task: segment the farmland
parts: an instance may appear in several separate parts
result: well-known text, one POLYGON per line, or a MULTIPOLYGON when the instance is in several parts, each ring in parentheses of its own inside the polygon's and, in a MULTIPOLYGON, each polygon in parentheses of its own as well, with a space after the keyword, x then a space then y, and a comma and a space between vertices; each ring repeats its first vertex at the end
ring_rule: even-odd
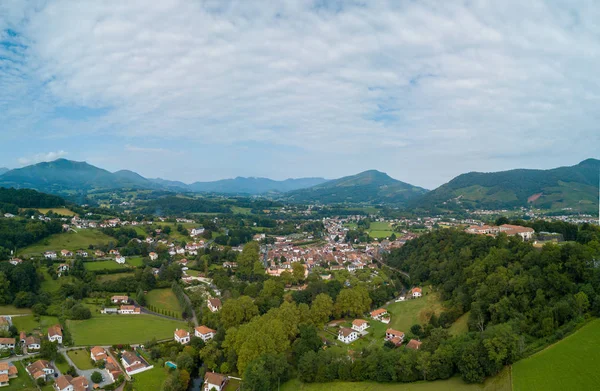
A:
POLYGON ((95 229, 83 229, 76 232, 70 231, 52 235, 49 237, 39 242, 25 248, 19 250, 19 255, 24 256, 39 255, 46 251, 50 250, 59 251, 63 249, 74 251, 80 249, 88 249, 90 245, 94 246, 105 245, 112 241, 113 243, 115 239, 110 237, 95 229))
POLYGON ((66 323, 72 334, 75 344, 83 346, 98 345, 108 345, 126 343, 144 343, 153 338, 160 339, 172 338, 174 330, 178 328, 186 327, 186 323, 179 321, 166 319, 155 316, 154 315, 110 315, 94 317, 87 320, 70 320, 66 323))
POLYGON ((117 273, 109 274, 97 275, 96 277, 96 281, 101 282, 109 281, 113 281, 117 280, 121 278, 134 278, 134 273, 130 272, 126 272, 122 273, 117 273))
POLYGON ((513 382, 515 391, 543 390, 547 391, 572 389, 573 390, 585 390, 596 389, 600 383, 600 373, 597 366, 600 362, 600 320, 598 319, 589 323, 573 334, 540 352, 532 356, 517 362, 513 366, 513 382))
POLYGON ((390 236, 394 233, 391 226, 389 222, 371 222, 368 230, 367 231, 369 235, 374 238, 383 239, 390 236))
POLYGON ((11 305, 3 305, 5 306, 0 306, 0 315, 6 315, 27 314, 31 314, 31 309, 27 308, 16 308, 15 306, 11 305))
POLYGON ((46 214, 51 211, 56 214, 62 215, 65 216, 74 216, 77 214, 76 213, 66 208, 38 208, 37 211, 43 214, 46 214))
POLYGON ((8 391, 17 391, 15 390, 24 391, 36 391, 38 388, 34 385, 33 381, 26 371, 24 366, 20 361, 16 361, 14 364, 18 370, 18 378, 10 379, 9 386, 2 387, 3 390, 8 391))
POLYGON ((173 312, 180 316, 182 310, 179 303, 177 298, 170 288, 164 289, 156 289, 151 291, 146 295, 147 303, 147 307, 154 308, 153 311, 160 310, 173 312))
POLYGON ((125 270, 129 267, 124 264, 119 264, 113 260, 106 260, 104 261, 85 262, 84 266, 86 270, 92 271, 111 270, 121 270, 121 269, 125 270))
MULTIPOLYGON (((410 331, 410 327, 415 324, 426 324, 430 316, 434 312, 439 313, 443 309, 436 293, 431 292, 426 286, 423 290, 423 297, 389 304, 386 308, 391 315, 391 322, 386 326, 401 331, 406 332, 410 331)), ((375 324, 380 322, 371 322, 375 324)))

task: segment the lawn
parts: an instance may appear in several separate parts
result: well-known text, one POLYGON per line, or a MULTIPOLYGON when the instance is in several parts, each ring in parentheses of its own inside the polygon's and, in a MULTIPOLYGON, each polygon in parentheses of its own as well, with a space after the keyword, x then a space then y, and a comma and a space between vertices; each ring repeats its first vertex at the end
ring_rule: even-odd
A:
POLYGON ((15 306, 11 305, 3 305, 5 306, 0 306, 0 315, 6 315, 27 314, 31 314, 31 309, 27 308, 16 308, 15 306))
POLYGON ((88 249, 90 245, 102 245, 117 241, 115 239, 110 237, 95 229, 82 229, 77 232, 70 231, 52 235, 32 245, 20 250, 19 254, 24 257, 34 255, 39 255, 45 251, 51 250, 55 251, 59 251, 63 249, 67 249, 73 251, 80 249, 88 249))
POLYGON ((163 318, 155 316, 154 315, 117 315, 95 316, 87 320, 71 320, 67 321, 67 325, 72 334, 75 345, 89 346, 94 345, 103 345, 143 343, 155 338, 159 340, 164 339, 172 338, 176 328, 182 328, 187 327, 187 323, 163 318))
POLYGON ((510 372, 508 369, 504 369, 500 374, 492 378, 486 380, 484 384, 467 384, 458 377, 454 377, 447 380, 440 380, 431 382, 399 383, 352 382, 341 382, 321 383, 303 384, 299 380, 295 379, 285 383, 281 387, 281 391, 438 391, 442 390, 447 391, 511 391, 510 372))
POLYGON ((229 379, 228 383, 227 384, 224 389, 224 391, 237 391, 240 387, 241 383, 240 380, 234 379, 229 379))
POLYGON ((133 390, 138 391, 161 390, 162 385, 168 376, 168 370, 165 368, 155 366, 154 368, 135 375, 133 375, 134 382, 133 383, 133 390))
POLYGON ((34 315, 29 315, 25 316, 12 317, 13 325, 20 331, 26 331, 28 334, 37 329, 41 330, 44 333, 46 333, 49 326, 55 325, 59 323, 58 318, 51 316, 41 316, 39 322, 35 320, 34 315))
POLYGON ((380 239, 385 238, 390 236, 394 233, 391 226, 389 222, 371 222, 368 232, 369 236, 380 239))
POLYGON ((122 264, 118 264, 115 260, 107 260, 103 261, 86 262, 84 263, 85 269, 90 271, 113 270, 118 270, 122 269, 125 270, 128 268, 127 265, 122 264))
POLYGON ((142 258, 143 257, 137 256, 132 257, 126 258, 126 263, 132 266, 137 267, 143 267, 144 265, 142 258))
POLYGON ((468 331, 468 326, 469 312, 467 312, 457 319, 452 325, 449 329, 450 334, 454 336, 467 333, 468 331))
POLYGON ((528 358, 519 361, 513 365, 512 371, 514 390, 518 391, 525 390, 529 391, 542 390, 546 391, 561 390, 586 390, 597 389, 600 382, 600 373, 598 369, 600 362, 600 320, 596 319, 571 335, 540 352, 528 358))
POLYGON ((147 303, 147 307, 151 307, 167 311, 171 311, 175 312, 180 315, 182 311, 179 302, 177 298, 170 288, 166 288, 164 289, 155 289, 150 291, 146 296, 147 303))
POLYGON ((130 272, 125 272, 127 273, 118 273, 99 275, 96 276, 96 281, 101 282, 109 281, 113 281, 117 280, 121 278, 132 278, 134 277, 134 273, 130 272))
POLYGON ((91 364, 91 360, 90 353, 85 349, 78 350, 70 350, 66 353, 78 369, 83 370, 87 370, 92 369, 95 367, 91 364))
MULTIPOLYGON (((402 302, 394 302, 385 307, 391 315, 391 321, 386 327, 392 328, 406 333, 410 331, 411 326, 415 324, 424 324, 428 322, 430 315, 434 312, 438 314, 442 311, 442 306, 437 294, 431 292, 426 286, 423 290, 423 297, 416 299, 407 300, 402 302)), ((381 323, 382 322, 372 321, 371 324, 381 323)))
POLYGON ((18 371, 18 377, 13 379, 9 379, 9 386, 4 387, 1 389, 8 391, 17 391, 15 390, 24 391, 36 391, 37 389, 29 375, 27 373, 24 367, 20 361, 12 363, 17 367, 18 371))
POLYGON ((41 214, 45 214, 51 211, 57 214, 65 216, 74 216, 77 214, 76 213, 66 208, 39 208, 37 209, 41 214))

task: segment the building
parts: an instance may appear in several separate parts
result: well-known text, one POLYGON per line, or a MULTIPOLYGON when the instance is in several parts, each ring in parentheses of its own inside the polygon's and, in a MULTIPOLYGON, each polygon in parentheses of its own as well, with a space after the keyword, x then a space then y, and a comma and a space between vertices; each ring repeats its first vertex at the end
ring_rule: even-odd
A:
POLYGON ((34 336, 30 336, 25 338, 24 346, 26 347, 28 352, 38 350, 41 348, 41 341, 39 337, 34 336))
POLYGON ((422 289, 418 287, 416 287, 411 290, 411 294, 413 298, 418 298, 422 297, 422 289))
POLYGON ((122 374, 122 372, 120 367, 116 361, 110 356, 108 356, 106 360, 105 366, 105 370, 108 372, 110 378, 114 383, 122 374))
POLYGON ((16 339, 14 338, 0 338, 0 349, 14 349, 15 347, 16 339))
POLYGON ((115 261, 119 264, 124 264, 126 260, 125 257, 118 255, 115 259, 115 261))
POLYGON ((222 391, 226 385, 228 380, 227 376, 218 373, 210 372, 206 372, 203 387, 203 391, 222 391))
POLYGON ((8 317, 0 316, 0 331, 8 331, 10 327, 10 322, 8 317))
POLYGON ((500 232, 504 232, 509 236, 520 236, 523 240, 527 241, 532 239, 534 235, 534 229, 527 227, 520 226, 516 225, 504 224, 499 227, 500 232))
POLYGON ((48 361, 44 360, 37 360, 26 367, 26 371, 31 375, 34 380, 41 378, 45 380, 54 374, 54 369, 50 366, 48 361))
POLYGON ((150 252, 149 255, 150 260, 154 261, 154 260, 158 259, 158 254, 154 252, 150 252))
POLYGON ((202 227, 198 228, 195 228, 190 231, 190 234, 192 237, 202 235, 205 231, 206 230, 202 227))
POLYGON ((222 304, 220 299, 216 298, 209 298, 207 301, 207 305, 211 312, 215 312, 219 311, 222 307, 222 304))
POLYGON ((90 349, 90 356, 93 361, 96 362, 100 361, 104 361, 107 359, 107 355, 105 350, 103 347, 97 346, 90 349))
POLYGON ((388 341, 392 342, 393 344, 397 346, 401 345, 404 339, 405 335, 403 332, 389 328, 386 331, 385 340, 388 341))
POLYGON ((47 259, 56 259, 57 257, 57 256, 56 252, 52 251, 47 251, 45 252, 44 253, 44 257, 47 259))
POLYGON ((73 253, 71 251, 64 249, 62 250, 61 251, 61 256, 64 257, 72 257, 73 255, 73 253))
POLYGON ((0 387, 7 386, 9 385, 9 380, 18 376, 18 372, 17 368, 11 363, 4 362, 0 363, 0 387))
POLYGON ((117 303, 126 304, 129 302, 129 297, 127 296, 112 296, 111 298, 111 302, 117 304, 117 303))
POLYGON ((48 328, 48 340, 52 342, 57 342, 62 345, 62 339, 63 335, 62 333, 62 329, 60 325, 55 325, 48 328))
POLYGON ((176 329, 174 336, 175 341, 181 344, 185 344, 189 343, 190 339, 190 333, 186 330, 180 329, 176 329))
POLYGON ((79 376, 74 378, 69 375, 64 375, 56 378, 53 388, 57 391, 84 391, 88 389, 89 385, 88 380, 83 376, 79 376))
POLYGON ((406 348, 407 348, 415 350, 419 350, 422 343, 423 342, 417 341, 419 340, 412 339, 407 343, 406 348))
POLYGON ((207 326, 202 325, 195 328, 195 336, 200 338, 205 342, 206 342, 211 339, 216 335, 216 330, 207 327, 207 326))
POLYGON ((122 351, 121 358, 121 362, 127 374, 131 375, 142 372, 146 370, 150 369, 154 366, 149 366, 139 357, 131 351, 122 351))
POLYGON ((141 310, 140 308, 135 306, 136 305, 121 305, 118 311, 119 314, 141 314, 141 310))
POLYGON ((370 313, 372 319, 378 320, 386 324, 390 322, 390 319, 388 313, 386 309, 381 308, 375 310, 370 313))
POLYGON ((368 322, 362 319, 355 319, 352 323, 352 329, 358 332, 362 332, 366 330, 369 326, 368 322))
POLYGON ((343 327, 338 330, 338 340, 348 344, 352 342, 353 342, 359 338, 359 335, 357 331, 350 328, 347 328, 343 327))

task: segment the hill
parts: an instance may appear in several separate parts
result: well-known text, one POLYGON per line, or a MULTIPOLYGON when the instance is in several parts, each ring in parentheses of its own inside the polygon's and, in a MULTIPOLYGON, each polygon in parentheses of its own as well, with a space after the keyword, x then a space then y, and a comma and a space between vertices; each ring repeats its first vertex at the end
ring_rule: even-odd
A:
POLYGON ((12 188, 8 189, 0 187, 0 204, 11 204, 18 208, 46 208, 61 207, 66 204, 65 200, 57 196, 41 193, 34 190, 26 189, 14 189, 12 188))
POLYGON ((191 191, 198 192, 231 193, 260 194, 275 192, 286 192, 309 187, 326 182, 325 178, 310 178, 288 179, 282 181, 278 181, 266 178, 246 177, 237 177, 233 179, 227 179, 210 182, 195 182, 188 186, 191 191))
POLYGON ((5 167, 0 167, 0 175, 4 174, 5 172, 9 171, 9 169, 5 167))
POLYGON ((403 204, 410 200, 425 194, 427 190, 392 178, 386 174, 375 170, 370 170, 355 175, 343 177, 339 179, 329 181, 304 189, 288 192, 285 196, 289 201, 296 202, 344 203, 388 203, 403 204))
POLYGON ((594 159, 588 159, 576 165, 546 170, 520 169, 490 173, 472 172, 460 175, 412 203, 413 207, 452 209, 457 207, 471 209, 475 208, 490 209, 512 208, 531 205, 540 209, 559 210, 566 208, 571 208, 576 211, 587 212, 593 212, 598 210, 598 184, 600 168, 600 160, 594 159))

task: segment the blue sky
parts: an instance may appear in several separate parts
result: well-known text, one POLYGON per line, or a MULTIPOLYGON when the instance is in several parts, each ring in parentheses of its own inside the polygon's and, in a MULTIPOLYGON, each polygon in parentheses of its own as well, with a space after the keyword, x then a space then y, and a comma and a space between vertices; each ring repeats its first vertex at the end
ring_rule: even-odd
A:
POLYGON ((149 7, 147 1, 34 1, 7 0, 0 2, 0 165, 12 168, 61 157, 88 162, 110 170, 131 169, 143 175, 190 182, 240 176, 263 176, 278 179, 306 176, 338 177, 376 168, 401 180, 432 189, 463 172, 500 170, 520 167, 543 168, 575 164, 588 157, 600 157, 600 119, 600 5, 593 1, 450 1, 289 1, 160 1, 149 7))

